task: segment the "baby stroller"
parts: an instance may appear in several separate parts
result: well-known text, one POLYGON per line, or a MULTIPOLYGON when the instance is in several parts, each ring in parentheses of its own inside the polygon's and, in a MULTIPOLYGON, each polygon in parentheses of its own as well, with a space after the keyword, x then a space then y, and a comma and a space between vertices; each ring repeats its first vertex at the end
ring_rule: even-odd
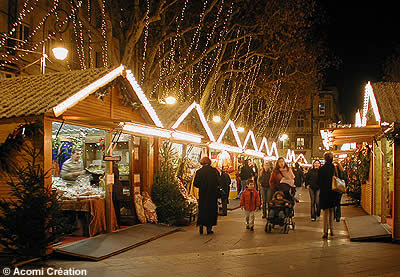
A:
POLYGON ((286 192, 282 192, 285 199, 289 201, 289 206, 283 206, 281 207, 273 206, 272 203, 268 203, 268 215, 267 222, 265 228, 265 232, 272 232, 276 225, 281 226, 281 233, 288 233, 290 229, 295 230, 295 223, 293 219, 294 215, 294 207, 295 203, 294 198, 294 191, 295 190, 291 189, 286 192))

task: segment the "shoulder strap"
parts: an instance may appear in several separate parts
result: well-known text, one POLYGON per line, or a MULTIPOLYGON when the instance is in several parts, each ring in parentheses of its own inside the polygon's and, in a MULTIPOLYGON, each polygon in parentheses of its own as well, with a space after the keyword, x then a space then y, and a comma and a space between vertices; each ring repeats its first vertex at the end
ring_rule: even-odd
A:
POLYGON ((334 165, 334 175, 333 176, 339 177, 338 172, 337 166, 334 165))

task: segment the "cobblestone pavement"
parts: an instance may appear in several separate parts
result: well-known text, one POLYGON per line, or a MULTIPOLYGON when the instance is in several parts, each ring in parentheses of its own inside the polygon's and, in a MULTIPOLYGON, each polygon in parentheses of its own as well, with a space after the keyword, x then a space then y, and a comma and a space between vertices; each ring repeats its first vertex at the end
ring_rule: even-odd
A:
MULTIPOLYGON (((196 225, 183 227, 181 231, 161 238, 126 252, 99 262, 92 262, 79 260, 53 259, 46 262, 46 266, 81 269, 86 269, 89 276, 224 276, 336 276, 400 276, 400 245, 386 242, 349 242, 344 222, 335 223, 336 235, 328 240, 322 240, 322 218, 314 222, 310 220, 308 192, 304 189, 300 189, 298 193, 301 202, 296 205, 295 210, 296 229, 288 234, 281 234, 278 229, 271 233, 264 233, 265 219, 261 218, 261 212, 256 213, 256 223, 254 232, 245 229, 244 218, 241 209, 229 212, 228 216, 219 218, 218 224, 214 229, 215 233, 211 235, 199 235, 196 225)), ((355 216, 364 214, 361 209, 351 206, 343 206, 342 211, 343 217, 355 216)))

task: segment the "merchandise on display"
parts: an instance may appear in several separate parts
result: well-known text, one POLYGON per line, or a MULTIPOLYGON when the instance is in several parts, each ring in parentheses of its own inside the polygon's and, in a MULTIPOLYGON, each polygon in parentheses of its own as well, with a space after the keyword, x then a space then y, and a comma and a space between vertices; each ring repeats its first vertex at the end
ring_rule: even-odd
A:
MULTIPOLYGON (((53 190, 56 190, 60 196, 62 200, 74 200, 78 199, 99 198, 104 198, 105 194, 104 189, 102 185, 96 186, 91 185, 92 176, 88 174, 83 174, 78 177, 76 181, 72 184, 65 182, 62 178, 58 177, 53 177, 53 190)), ((102 179, 99 184, 104 183, 102 179)))

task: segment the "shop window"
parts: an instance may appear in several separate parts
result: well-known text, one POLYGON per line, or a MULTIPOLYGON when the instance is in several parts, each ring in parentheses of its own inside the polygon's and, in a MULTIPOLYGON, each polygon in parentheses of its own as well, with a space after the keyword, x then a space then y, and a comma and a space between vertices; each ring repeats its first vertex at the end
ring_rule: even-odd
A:
POLYGON ((325 116, 326 110, 326 108, 325 103, 321 102, 320 104, 319 102, 319 115, 321 116, 325 116))
POLYGON ((305 140, 304 137, 298 137, 296 141, 296 148, 299 149, 304 149, 305 144, 305 140))
POLYGON ((59 191, 63 199, 73 199, 89 197, 98 197, 103 198, 105 191, 104 189, 105 185, 103 180, 106 170, 106 164, 103 158, 105 151, 105 137, 107 132, 101 129, 89 128, 81 126, 67 124, 63 124, 59 122, 53 122, 52 130, 53 136, 52 143, 53 149, 53 187, 59 191), (76 162, 79 165, 73 165, 69 162, 67 173, 63 168, 73 156, 74 150, 78 150, 80 156, 76 162), (81 173, 76 176, 75 173, 81 173))

